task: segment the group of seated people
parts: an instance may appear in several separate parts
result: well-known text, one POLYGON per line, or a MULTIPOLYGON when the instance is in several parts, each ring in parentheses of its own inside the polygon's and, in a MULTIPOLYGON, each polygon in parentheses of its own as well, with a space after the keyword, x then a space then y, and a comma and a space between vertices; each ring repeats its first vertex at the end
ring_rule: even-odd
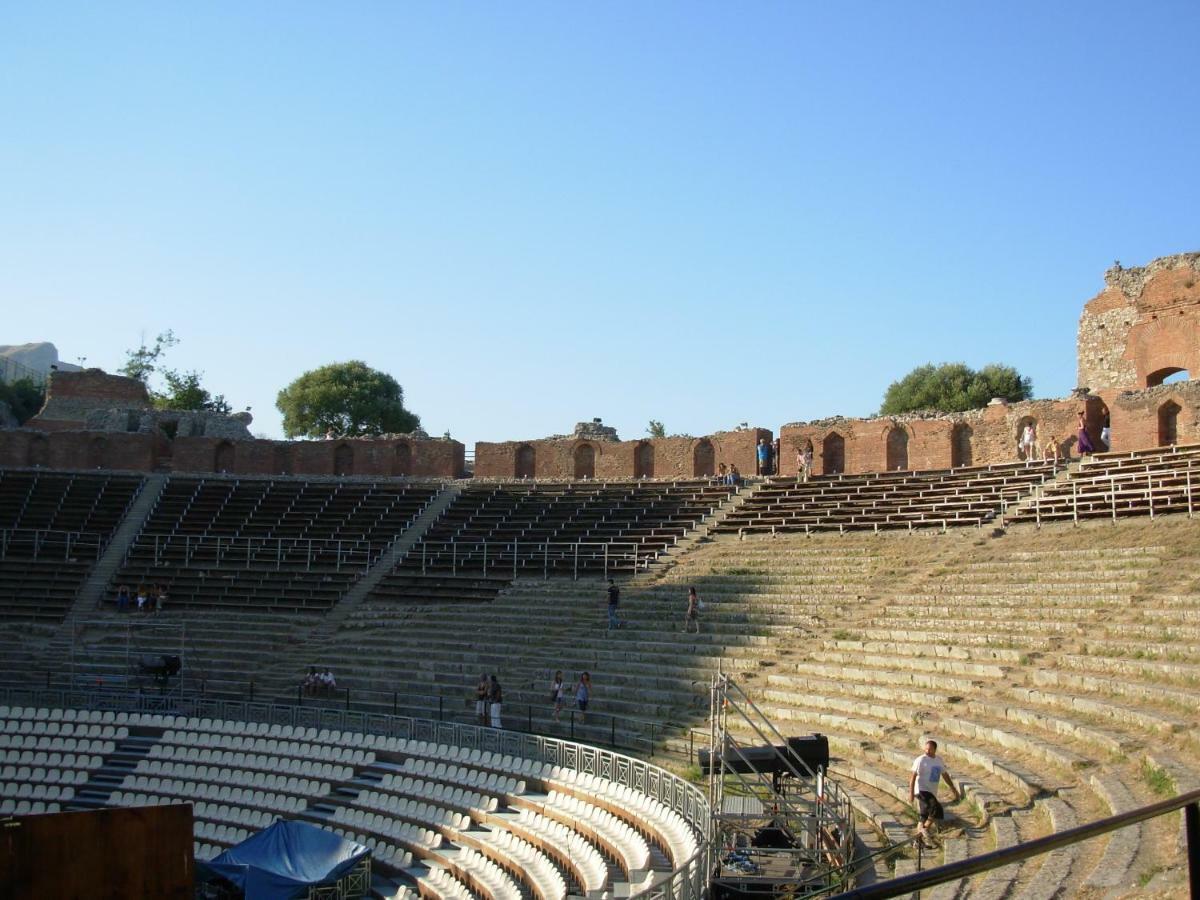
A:
POLYGON ((720 484, 734 486, 738 486, 742 484, 743 479, 736 465, 731 465, 727 468, 725 463, 719 463, 717 478, 720 484))
POLYGON ((137 612, 147 613, 151 612, 158 613, 164 609, 167 598, 167 592, 164 585, 139 585, 136 593, 132 592, 129 586, 123 584, 117 589, 116 602, 118 613, 135 608, 137 612))
POLYGON ((322 671, 313 665, 301 683, 302 693, 306 696, 318 696, 333 693, 337 687, 336 680, 328 667, 322 671))

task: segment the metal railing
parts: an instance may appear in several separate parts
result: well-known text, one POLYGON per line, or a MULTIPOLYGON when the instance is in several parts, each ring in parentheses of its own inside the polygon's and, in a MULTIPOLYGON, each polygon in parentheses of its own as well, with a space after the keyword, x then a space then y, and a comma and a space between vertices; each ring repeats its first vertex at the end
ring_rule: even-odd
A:
POLYGON ((327 539, 232 537, 167 534, 142 534, 126 553, 124 565, 141 562, 151 562, 154 566, 175 565, 189 566, 206 565, 223 568, 288 569, 310 571, 314 568, 367 572, 378 554, 368 541, 327 539))
POLYGON ((551 764, 607 780, 656 800, 682 817, 691 828, 699 850, 637 896, 653 900, 703 900, 710 868, 710 854, 707 839, 711 813, 703 790, 654 764, 609 750, 558 738, 451 722, 316 707, 176 695, 166 697, 130 692, 105 692, 0 686, 0 704, 153 713, 373 734, 486 751, 551 764))
POLYGON ((395 560, 411 568, 419 567, 422 574, 433 571, 493 573, 500 576, 536 575, 569 574, 576 580, 583 574, 592 573, 607 577, 610 573, 642 571, 659 555, 656 547, 644 547, 638 542, 579 541, 571 542, 525 541, 516 540, 502 542, 480 541, 423 541, 395 560))
POLYGON ((77 560, 95 560, 99 558, 106 543, 105 536, 96 533, 40 529, 15 528, 11 529, 0 529, 0 559, 14 558, 38 560, 42 559, 62 561, 77 560))
POLYGON ((1189 872, 1190 896, 1195 900, 1200 900, 1200 790, 1194 790, 1173 798, 992 852, 880 883, 836 894, 831 900, 885 900, 1027 860, 1035 856, 1068 846, 1182 809, 1185 813, 1185 826, 1189 872))

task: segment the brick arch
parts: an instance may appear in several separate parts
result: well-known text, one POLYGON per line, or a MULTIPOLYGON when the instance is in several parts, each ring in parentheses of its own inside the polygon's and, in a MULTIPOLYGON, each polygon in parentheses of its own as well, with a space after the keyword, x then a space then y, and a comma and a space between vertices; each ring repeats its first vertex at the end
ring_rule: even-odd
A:
POLYGON ((283 475, 288 475, 292 474, 292 454, 290 445, 283 443, 276 443, 273 449, 273 468, 276 473, 283 475))
POLYGON ((693 477, 712 477, 715 473, 715 461, 716 453, 712 443, 708 438, 703 438, 696 443, 693 448, 693 477))
POLYGON ((354 470, 354 449, 349 443, 340 443, 334 448, 333 461, 334 474, 339 476, 352 475, 354 470))
POLYGON ((1169 446, 1178 443, 1179 438, 1178 427, 1178 419, 1182 409, 1181 405, 1172 397, 1158 407, 1157 413, 1158 433, 1158 446, 1169 446))
POLYGON ((823 438, 821 455, 822 467, 822 474, 828 475, 844 473, 846 467, 845 444, 845 439, 838 431, 831 431, 823 438))
POLYGON ((596 448, 589 443, 580 443, 573 451, 574 479, 595 479, 596 448))
POLYGON ((46 467, 49 463, 49 441, 45 434, 36 434, 31 439, 28 445, 27 454, 28 465, 31 467, 46 467))
POLYGON ((971 425, 965 422, 957 422, 951 430, 951 465, 954 468, 973 465, 973 447, 972 443, 973 429, 971 425))
POLYGON ((888 471, 900 471, 909 469, 908 451, 909 433, 903 425, 896 424, 886 430, 884 439, 885 443, 885 466, 888 471))
POLYGON ((634 450, 634 478, 654 478, 655 459, 654 446, 650 441, 643 440, 637 444, 634 450))
POLYGON ((91 439, 88 444, 87 453, 87 466, 90 468, 105 468, 107 460, 108 450, 108 442, 106 438, 98 436, 91 439))
POLYGON ((1169 377, 1182 373, 1183 379, 1174 379, 1175 381, 1190 380, 1190 373, 1185 367, 1171 366, 1166 366, 1148 374, 1145 379, 1147 388, 1162 385, 1169 377))
POLYGON ((519 446, 516 450, 514 456, 514 478, 534 478, 536 470, 536 452, 533 446, 527 443, 519 446))
POLYGON ((394 447, 393 455, 392 474, 396 476, 407 476, 412 474, 412 447, 408 442, 400 441, 394 447))
POLYGON ((225 440, 218 443, 214 449, 214 456, 213 471, 218 473, 223 472, 233 472, 235 465, 235 460, 236 452, 232 442, 225 440))

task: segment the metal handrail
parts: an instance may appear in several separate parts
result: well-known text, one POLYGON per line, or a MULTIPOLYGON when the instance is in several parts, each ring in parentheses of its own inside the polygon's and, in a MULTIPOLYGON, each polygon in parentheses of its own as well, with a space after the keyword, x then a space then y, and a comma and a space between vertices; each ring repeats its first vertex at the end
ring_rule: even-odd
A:
POLYGON ((1185 813, 1191 898, 1200 898, 1200 790, 1194 790, 1166 800, 999 850, 873 885, 836 894, 829 900, 885 900, 1023 861, 1039 855, 1182 809, 1185 813))
POLYGON ((105 536, 99 533, 50 529, 22 528, 0 529, 0 559, 7 558, 14 548, 32 549, 32 555, 19 557, 35 559, 46 557, 57 560, 66 560, 79 556, 98 559, 106 542, 105 536), (46 550, 59 551, 48 555, 46 550))
POLYGON ((493 572, 517 577, 521 574, 539 574, 548 578, 552 571, 569 572, 576 581, 587 568, 607 578, 614 571, 635 572, 644 569, 657 557, 659 550, 655 547, 644 547, 637 541, 581 540, 577 541, 527 540, 516 539, 505 541, 423 541, 394 556, 394 565, 420 570, 423 574, 431 568, 448 568, 452 574, 465 571, 493 572))

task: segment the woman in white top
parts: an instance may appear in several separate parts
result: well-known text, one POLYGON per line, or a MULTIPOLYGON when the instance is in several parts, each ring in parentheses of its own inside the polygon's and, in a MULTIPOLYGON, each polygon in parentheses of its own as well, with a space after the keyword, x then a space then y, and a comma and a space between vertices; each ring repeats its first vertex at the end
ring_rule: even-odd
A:
POLYGON ((1024 427, 1021 438, 1020 445, 1024 452, 1024 460, 1029 461, 1037 458, 1036 435, 1036 424, 1032 422, 1028 422, 1024 427))

